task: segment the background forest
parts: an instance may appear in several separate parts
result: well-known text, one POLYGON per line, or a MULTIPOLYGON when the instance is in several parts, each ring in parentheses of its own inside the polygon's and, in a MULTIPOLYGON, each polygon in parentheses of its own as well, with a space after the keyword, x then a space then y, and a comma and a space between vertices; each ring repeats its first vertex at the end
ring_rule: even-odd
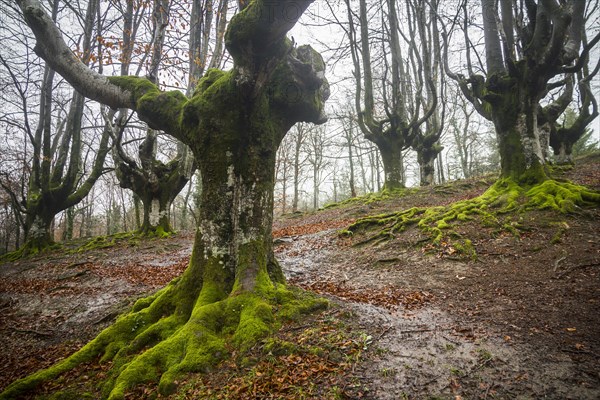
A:
MULTIPOLYGON (((494 126, 461 91, 460 77, 485 70, 481 6, 476 2, 395 2, 372 2, 315 1, 291 35, 311 42, 325 56, 332 93, 327 105, 329 121, 321 127, 298 123, 286 136, 278 152, 276 168, 275 214, 314 210, 328 203, 395 187, 426 185, 498 172, 501 161, 494 126), (386 183, 386 170, 394 163, 394 178, 386 183), (395 136, 394 143, 380 138, 395 136), (386 125, 387 133, 374 129, 386 125)), ((114 111, 79 96, 60 76, 56 76, 31 50, 32 35, 19 20, 14 6, 3 0, 0 29, 0 83, 2 90, 0 124, 0 214, 0 254, 18 249, 36 229, 47 229, 54 241, 139 230, 148 233, 161 224, 164 231, 193 229, 197 216, 202 180, 185 145, 149 127, 126 110, 114 111), (41 228, 33 225, 36 218, 45 220, 41 228)), ((105 75, 148 75, 164 89, 177 89, 191 95, 198 79, 210 68, 225 67, 232 62, 223 45, 225 26, 238 7, 231 1, 155 1, 90 1, 49 3, 48 8, 67 36, 69 45, 87 65, 105 75)), ((589 53, 582 71, 555 75, 539 106, 557 109, 552 117, 557 127, 579 126, 567 155, 551 140, 546 140, 544 152, 555 151, 548 161, 570 162, 572 157, 598 149, 600 131, 597 121, 590 124, 597 112, 598 79, 598 46, 589 53)), ((584 44, 599 33, 598 1, 586 2, 584 44)))

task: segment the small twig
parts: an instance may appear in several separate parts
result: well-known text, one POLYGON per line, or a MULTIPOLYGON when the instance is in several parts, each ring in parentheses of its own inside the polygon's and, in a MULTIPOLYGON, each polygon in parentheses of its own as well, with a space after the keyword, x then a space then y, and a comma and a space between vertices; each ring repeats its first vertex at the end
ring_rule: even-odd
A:
POLYGON ((376 341, 377 341, 381 340, 384 335, 392 328, 393 328, 393 325, 390 325, 377 337, 376 341))
POLYGON ((301 325, 303 326, 291 327, 287 328, 283 331, 287 332, 300 330, 305 329, 310 327, 312 325, 301 325))
POLYGON ((564 256, 558 259, 554 262, 554 272, 556 272, 560 263, 561 262, 563 261, 568 257, 564 256))
POLYGON ((428 329, 408 330, 398 332, 401 334, 408 333, 421 333, 426 332, 445 331, 449 331, 453 329, 449 328, 444 328, 442 329, 438 328, 434 328, 432 329, 428 329))
POLYGON ((70 269, 75 267, 84 265, 92 263, 89 261, 82 261, 84 262, 79 262, 70 264, 65 267, 66 268, 70 269))
POLYGON ((86 274, 90 271, 88 270, 84 270, 82 271, 78 271, 74 273, 62 275, 57 278, 57 281, 67 280, 73 278, 75 278, 86 274))
POLYGON ((396 257, 394 258, 384 259, 380 259, 375 262, 379 263, 393 263, 399 261, 400 261, 400 259, 396 257))
POLYGON ((593 356, 597 358, 600 358, 600 355, 596 353, 590 351, 582 350, 574 350, 566 349, 562 349, 560 350, 567 353, 576 354, 582 354, 589 355, 593 356))
POLYGON ((118 315, 119 313, 116 311, 112 311, 99 319, 93 322, 93 325, 96 325, 106 321, 112 319, 118 315))
POLYGON ((559 279, 578 269, 583 269, 583 268, 600 266, 600 263, 596 262, 593 263, 585 264, 578 265, 570 268, 562 273, 558 275, 557 275, 555 279, 559 279))

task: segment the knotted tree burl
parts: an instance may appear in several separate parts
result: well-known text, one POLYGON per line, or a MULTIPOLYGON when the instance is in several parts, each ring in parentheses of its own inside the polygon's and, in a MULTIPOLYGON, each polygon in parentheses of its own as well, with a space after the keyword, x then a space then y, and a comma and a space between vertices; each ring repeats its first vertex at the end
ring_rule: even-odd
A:
POLYGON ((232 19, 226 34, 226 46, 234 61, 231 71, 209 70, 201 80, 190 99, 179 91, 163 92, 144 77, 104 77, 85 67, 66 46, 58 29, 46 15, 37 0, 17 0, 25 19, 37 38, 35 51, 84 95, 115 108, 131 108, 154 129, 162 130, 187 144, 193 152, 203 178, 201 213, 190 263, 184 274, 154 295, 138 301, 132 309, 74 355, 50 368, 13 383, 0 398, 13 398, 20 393, 96 357, 113 361, 112 374, 105 388, 105 396, 111 399, 123 398, 127 389, 140 382, 159 381, 159 390, 164 393, 175 391, 177 378, 182 372, 206 370, 228 354, 229 343, 243 351, 274 330, 278 320, 323 306, 323 301, 305 297, 286 288, 284 277, 272 251, 272 218, 275 158, 277 149, 286 132, 298 121, 324 123, 323 105, 330 91, 324 75, 325 66, 321 56, 309 46, 295 47, 286 35, 312 0, 293 0, 240 2, 241 11, 232 19))

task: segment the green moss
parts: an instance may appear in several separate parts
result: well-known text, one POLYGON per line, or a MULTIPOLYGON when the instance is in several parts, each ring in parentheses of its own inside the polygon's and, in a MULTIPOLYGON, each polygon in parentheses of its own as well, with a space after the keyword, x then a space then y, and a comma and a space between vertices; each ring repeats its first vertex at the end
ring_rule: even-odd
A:
POLYGON ((136 234, 131 232, 124 232, 106 236, 101 236, 95 237, 86 241, 81 245, 67 251, 72 254, 85 252, 97 249, 101 249, 108 248, 115 246, 118 242, 130 241, 133 243, 135 243, 137 239, 136 234))
MULTIPOLYGON (((520 213, 526 211, 551 208, 562 213, 571 212, 582 206, 600 204, 600 193, 594 192, 582 186, 551 180, 546 180, 529 188, 522 186, 513 179, 507 178, 496 181, 485 193, 480 196, 441 207, 413 208, 397 212, 366 217, 360 219, 341 232, 347 236, 359 232, 368 233, 375 230, 375 234, 360 242, 360 244, 373 243, 391 239, 411 226, 415 226, 429 237, 430 241, 436 245, 454 238, 461 238, 453 228, 457 223, 476 219, 486 226, 497 227, 518 236, 522 227, 518 222, 502 221, 500 216, 515 212, 520 213)), ((476 256, 472 243, 468 240, 454 243, 463 253, 471 258, 476 256)))
POLYGON ((169 394, 176 390, 178 377, 183 373, 207 371, 228 355, 231 348, 227 343, 238 351, 245 352, 278 329, 282 321, 296 318, 327 306, 327 301, 297 289, 289 289, 282 285, 257 284, 254 291, 235 292, 227 296, 214 286, 205 284, 189 317, 173 311, 178 301, 178 287, 185 279, 179 279, 153 295, 137 301, 130 312, 123 315, 113 324, 75 354, 52 367, 34 374, 11 385, 0 395, 1 399, 12 399, 42 383, 54 378, 84 362, 101 357, 104 362, 112 361, 111 373, 103 388, 105 396, 109 399, 123 399, 131 388, 140 383, 158 382, 160 394, 169 394))
POLYGON ((283 340, 276 338, 268 338, 264 343, 264 348, 265 352, 269 353, 276 356, 287 355, 293 354, 298 352, 298 346, 293 343, 283 340))
POLYGON ((476 250, 471 240, 467 239, 461 241, 456 241, 453 243, 454 247, 459 254, 473 261, 477 260, 477 255, 476 250))
POLYGON ((58 250, 62 248, 61 244, 47 241, 45 240, 40 241, 32 240, 28 240, 22 247, 17 250, 5 254, 0 257, 0 262, 13 262, 27 257, 31 257, 48 252, 55 250, 58 250))
POLYGON ((132 94, 132 100, 134 101, 149 92, 159 92, 158 87, 147 79, 135 76, 112 76, 107 78, 109 82, 118 86, 132 94))
POLYGON ((592 191, 582 186, 573 184, 568 182, 559 182, 552 180, 548 180, 539 185, 533 187, 526 193, 529 200, 528 206, 532 208, 545 209, 549 208, 564 213, 569 213, 574 211, 581 206, 600 204, 600 193, 592 191))

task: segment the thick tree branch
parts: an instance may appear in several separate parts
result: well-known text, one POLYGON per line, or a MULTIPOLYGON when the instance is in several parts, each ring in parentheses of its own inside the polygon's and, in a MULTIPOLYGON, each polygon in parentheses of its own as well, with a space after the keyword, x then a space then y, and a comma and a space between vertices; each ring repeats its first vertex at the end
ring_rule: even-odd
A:
POLYGON ((172 135, 183 140, 188 139, 182 137, 179 127, 179 113, 187 99, 182 93, 177 91, 165 93, 159 91, 157 87, 145 78, 131 77, 107 77, 99 74, 83 64, 65 43, 60 31, 37 0, 15 0, 22 10, 25 21, 32 30, 37 40, 35 51, 41 57, 57 72, 62 76, 79 92, 86 97, 114 108, 129 108, 138 112, 139 117, 146 122, 153 128, 163 130, 172 135))
POLYGON ((37 41, 35 52, 50 64, 52 68, 62 76, 77 90, 85 96, 108 105, 113 108, 136 108, 131 95, 124 90, 109 82, 107 78, 90 69, 82 63, 66 44, 59 29, 47 14, 37 0, 16 0, 22 11, 26 23, 32 29, 37 41))
POLYGON ((250 2, 246 1, 238 1, 241 10, 231 21, 225 37, 226 48, 234 59, 236 65, 249 68, 255 73, 260 64, 274 56, 281 56, 285 51, 285 35, 296 23, 300 17, 313 0, 255 0, 250 2))

